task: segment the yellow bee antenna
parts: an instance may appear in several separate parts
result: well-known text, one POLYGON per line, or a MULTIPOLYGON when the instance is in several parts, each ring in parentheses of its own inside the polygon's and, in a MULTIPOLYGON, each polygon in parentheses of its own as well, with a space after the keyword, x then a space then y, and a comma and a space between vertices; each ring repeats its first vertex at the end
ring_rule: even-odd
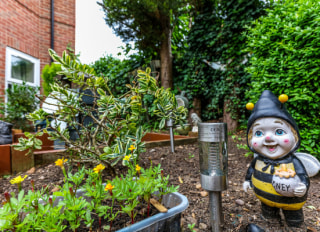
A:
POLYGON ((281 94, 278 99, 280 99, 278 100, 282 103, 284 103, 288 101, 288 96, 285 94, 281 94))
POLYGON ((254 107, 254 104, 250 102, 246 104, 246 109, 252 111, 254 107))

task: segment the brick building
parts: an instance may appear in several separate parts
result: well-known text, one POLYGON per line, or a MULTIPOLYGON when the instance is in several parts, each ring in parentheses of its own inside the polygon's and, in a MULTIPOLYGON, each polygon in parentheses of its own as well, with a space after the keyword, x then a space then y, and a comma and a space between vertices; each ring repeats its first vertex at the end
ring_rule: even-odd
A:
POLYGON ((51 60, 47 50, 52 47, 60 56, 69 44, 74 50, 75 42, 75 0, 0 0, 0 95, 4 95, 5 89, 9 87, 11 83, 21 83, 23 79, 30 85, 37 86, 41 86, 41 71, 44 66, 52 61, 51 60))

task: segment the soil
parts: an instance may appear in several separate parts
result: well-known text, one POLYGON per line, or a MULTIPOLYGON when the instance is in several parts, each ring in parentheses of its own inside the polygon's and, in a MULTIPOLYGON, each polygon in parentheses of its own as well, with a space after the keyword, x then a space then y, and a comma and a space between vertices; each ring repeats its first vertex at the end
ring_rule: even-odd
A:
MULTIPOLYGON (((288 228, 280 217, 278 221, 267 221, 261 218, 260 202, 250 190, 247 194, 242 190, 242 186, 248 166, 253 157, 245 157, 246 150, 237 148, 237 144, 241 143, 245 143, 243 132, 237 137, 242 139, 233 140, 230 136, 228 143, 228 189, 222 192, 222 212, 224 219, 223 227, 222 231, 245 231, 248 224, 253 223, 271 232, 292 231, 320 231, 320 175, 311 178, 311 186, 309 190, 307 201, 303 208, 305 220, 305 225, 303 229, 296 229, 288 228)), ((176 146, 174 154, 170 152, 170 147, 159 147, 147 149, 145 153, 141 154, 141 166, 148 167, 151 159, 154 164, 161 164, 165 174, 170 176, 170 184, 179 185, 179 192, 187 197, 189 201, 189 207, 183 212, 181 221, 182 231, 192 231, 187 227, 195 223, 194 230, 196 231, 207 232, 211 231, 209 204, 209 197, 206 191, 201 188, 200 184, 198 143, 185 145, 176 146)), ((19 175, 28 175, 27 180, 22 183, 23 189, 30 189, 30 179, 34 180, 37 188, 47 185, 51 191, 55 186, 63 184, 63 176, 60 168, 52 164, 37 167, 26 172, 15 175, 0 178, 0 202, 4 201, 3 192, 8 192, 17 191, 16 186, 9 183, 9 180, 19 175)), ((125 170, 120 167, 119 173, 125 170)))

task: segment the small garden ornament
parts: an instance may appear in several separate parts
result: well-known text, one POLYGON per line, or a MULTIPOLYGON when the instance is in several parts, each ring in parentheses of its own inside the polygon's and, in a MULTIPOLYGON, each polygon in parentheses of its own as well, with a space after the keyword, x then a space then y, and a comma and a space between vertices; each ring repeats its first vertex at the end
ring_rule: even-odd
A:
POLYGON ((308 159, 300 159, 298 153, 293 153, 298 149, 301 140, 297 124, 285 108, 284 104, 288 99, 287 95, 281 95, 278 100, 274 94, 269 90, 265 90, 256 104, 248 103, 247 108, 253 111, 248 120, 247 131, 247 142, 250 149, 256 154, 248 170, 243 185, 243 189, 247 192, 248 188, 253 188, 254 193, 261 202, 262 215, 265 219, 280 218, 280 210, 281 208, 288 227, 301 227, 304 223, 304 217, 302 208, 306 201, 310 182, 308 174, 305 168, 308 159))
POLYGON ((201 123, 202 121, 200 117, 195 113, 193 113, 191 114, 192 124, 193 122, 192 132, 198 132, 198 123, 201 123))

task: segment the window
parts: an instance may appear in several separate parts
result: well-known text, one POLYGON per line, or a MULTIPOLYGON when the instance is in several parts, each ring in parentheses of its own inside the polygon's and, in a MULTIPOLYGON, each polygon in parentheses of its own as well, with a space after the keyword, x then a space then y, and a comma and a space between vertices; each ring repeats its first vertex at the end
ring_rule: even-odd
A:
POLYGON ((6 50, 6 70, 5 87, 10 88, 12 83, 20 84, 25 81, 27 85, 38 87, 40 85, 40 60, 31 56, 14 49, 7 47, 6 50))

